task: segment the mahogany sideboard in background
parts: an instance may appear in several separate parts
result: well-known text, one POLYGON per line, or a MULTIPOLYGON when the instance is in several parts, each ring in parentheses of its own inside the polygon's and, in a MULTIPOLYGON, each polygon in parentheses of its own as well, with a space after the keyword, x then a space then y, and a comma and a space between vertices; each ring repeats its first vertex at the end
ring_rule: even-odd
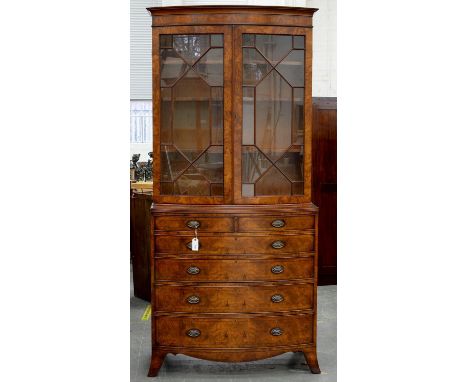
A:
MULTIPOLYGON (((313 121, 314 138, 312 147, 313 153, 313 166, 312 177, 313 189, 312 201, 320 208, 319 229, 319 268, 318 285, 331 285, 336 284, 337 278, 337 153, 336 145, 337 135, 337 97, 313 97, 313 121)), ((150 228, 151 218, 150 209, 152 201, 151 194, 138 192, 134 192, 131 198, 131 208, 130 246, 133 271, 134 296, 150 302, 150 248, 151 232, 150 228)))
POLYGON ((318 285, 331 285, 337 283, 337 97, 313 97, 313 125, 312 160, 313 164, 312 179, 312 202, 319 207, 320 212, 319 221, 319 227, 318 260, 319 264, 318 275, 318 285))

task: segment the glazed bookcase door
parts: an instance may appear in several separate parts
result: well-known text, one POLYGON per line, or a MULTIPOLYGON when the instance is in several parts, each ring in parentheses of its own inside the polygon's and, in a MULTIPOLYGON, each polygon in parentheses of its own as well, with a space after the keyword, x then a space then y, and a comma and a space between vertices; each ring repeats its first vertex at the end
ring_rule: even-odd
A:
POLYGON ((232 201, 232 172, 231 107, 232 45, 230 28, 209 26, 173 27, 153 28, 153 107, 154 129, 153 133, 154 157, 154 198, 156 202, 167 203, 191 203, 220 204, 232 201))
POLYGON ((310 28, 239 26, 234 28, 234 58, 233 71, 234 100, 233 104, 234 126, 234 202, 239 203, 255 204, 282 203, 302 203, 311 201, 311 88, 312 34, 310 28))

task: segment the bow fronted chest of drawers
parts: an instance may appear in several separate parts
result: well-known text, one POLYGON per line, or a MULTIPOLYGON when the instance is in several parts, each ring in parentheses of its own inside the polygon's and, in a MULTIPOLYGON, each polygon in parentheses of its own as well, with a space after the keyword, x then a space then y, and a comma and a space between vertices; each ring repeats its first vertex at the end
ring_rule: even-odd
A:
POLYGON ((293 351, 303 352, 312 373, 320 373, 316 353, 318 208, 311 203, 312 136, 311 99, 312 19, 315 9, 278 7, 203 6, 150 8, 153 21, 153 53, 154 183, 152 212, 152 355, 149 377, 157 374, 167 354, 183 354, 207 360, 234 362, 258 360, 293 351))

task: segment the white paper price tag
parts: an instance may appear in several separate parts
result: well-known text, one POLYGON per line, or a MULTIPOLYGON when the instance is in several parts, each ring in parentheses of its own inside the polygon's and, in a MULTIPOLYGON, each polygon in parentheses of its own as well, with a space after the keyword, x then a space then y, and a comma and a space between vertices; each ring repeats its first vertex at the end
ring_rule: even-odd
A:
POLYGON ((199 249, 199 243, 198 238, 194 238, 192 239, 192 243, 191 247, 192 251, 198 251, 199 249))

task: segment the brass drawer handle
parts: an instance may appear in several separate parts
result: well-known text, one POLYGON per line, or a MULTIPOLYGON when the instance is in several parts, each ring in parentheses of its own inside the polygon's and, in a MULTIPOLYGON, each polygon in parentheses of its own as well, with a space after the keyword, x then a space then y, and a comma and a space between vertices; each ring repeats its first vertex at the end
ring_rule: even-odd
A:
POLYGON ((272 248, 276 249, 280 249, 285 247, 286 243, 284 241, 278 240, 276 241, 275 241, 271 244, 272 248))
POLYGON ((201 332, 199 329, 189 329, 186 333, 186 335, 192 338, 196 338, 196 337, 200 336, 201 332))
POLYGON ((284 271, 284 267, 281 265, 276 265, 271 268, 271 272, 275 274, 279 274, 283 272, 284 271))
POLYGON ((190 304, 198 304, 200 301, 200 297, 195 295, 191 295, 193 296, 189 296, 186 301, 190 304))
POLYGON ((201 223, 199 221, 195 220, 191 220, 186 223, 186 226, 191 229, 198 229, 201 225, 201 223))
POLYGON ((275 328, 273 328, 270 330, 270 334, 274 336, 279 336, 283 334, 283 330, 281 328, 277 327, 275 328))
POLYGON ((199 268, 196 266, 191 266, 189 267, 188 267, 186 271, 188 274, 195 275, 200 273, 200 268, 199 268))
POLYGON ((280 294, 276 294, 271 297, 271 301, 274 303, 279 303, 283 301, 284 299, 282 295, 280 294))
MULTIPOLYGON (((191 241, 187 243, 186 242, 186 247, 191 250, 192 250, 192 241, 191 241)), ((199 250, 201 248, 201 244, 199 240, 198 246, 199 250)))
POLYGON ((286 224, 284 220, 278 219, 276 220, 275 220, 270 224, 275 228, 281 228, 285 226, 286 224))

